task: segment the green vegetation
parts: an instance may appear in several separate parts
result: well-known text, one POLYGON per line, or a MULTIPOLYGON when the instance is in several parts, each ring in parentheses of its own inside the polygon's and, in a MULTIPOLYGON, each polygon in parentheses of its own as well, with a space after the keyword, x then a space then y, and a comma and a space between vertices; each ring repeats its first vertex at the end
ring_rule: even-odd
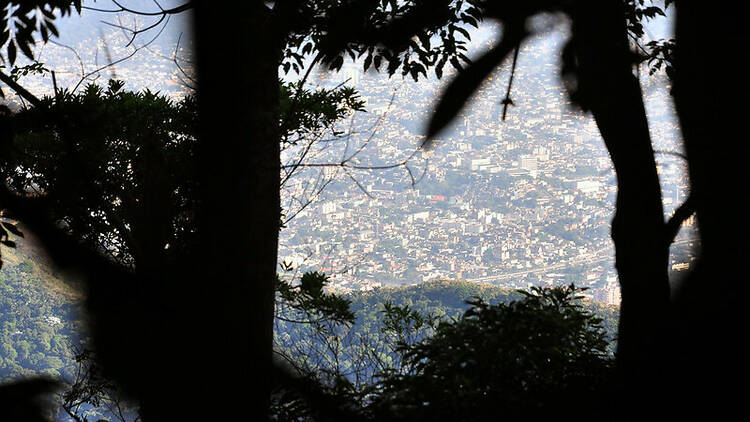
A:
MULTIPOLYGON (((394 288, 385 288, 362 293, 354 293, 346 296, 351 302, 351 308, 358 318, 358 324, 367 325, 376 320, 378 313, 382 311, 382 303, 391 303, 398 306, 408 306, 425 315, 432 315, 445 319, 455 319, 460 317, 471 305, 466 302, 478 298, 489 304, 507 303, 516 300, 522 299, 523 295, 516 290, 497 286, 457 280, 438 280, 411 286, 394 288)), ((585 302, 586 308, 603 318, 603 324, 610 340, 614 339, 617 328, 617 308, 595 302, 585 302)))
MULTIPOLYGON (((601 376, 611 356, 612 345, 608 343, 616 329, 616 309, 586 302, 580 307, 572 289, 539 289, 527 292, 463 281, 440 280, 407 287, 389 288, 338 295, 329 292, 329 278, 319 273, 306 273, 295 285, 280 280, 278 284, 276 340, 278 356, 282 356, 300 373, 331 390, 336 400, 356 400, 375 417, 396 401, 406 417, 424 402, 449 404, 446 398, 428 396, 443 390, 423 385, 429 371, 452 371, 450 364, 462 364, 457 360, 473 353, 481 366, 496 358, 490 352, 513 354, 517 349, 501 348, 502 343, 521 347, 524 333, 540 333, 534 346, 541 353, 545 350, 560 350, 561 345, 544 343, 561 339, 559 331, 579 330, 583 342, 578 350, 591 358, 598 366, 588 366, 601 376), (503 337, 489 331, 492 324, 505 324, 512 328, 503 337), (417 384, 424 396, 414 396, 405 390, 417 384), (459 344, 471 345, 471 350, 460 351, 459 344), (441 355, 438 350, 453 350, 441 355)), ((97 414, 97 400, 118 400, 111 390, 111 384, 94 369, 92 379, 76 380, 77 369, 95 364, 90 355, 83 363, 72 348, 83 329, 77 315, 77 298, 40 259, 31 260, 31 243, 23 239, 14 250, 4 249, 4 266, 0 279, 0 317, 2 357, 0 361, 0 379, 7 380, 18 377, 45 374, 57 379, 70 380, 73 386, 63 397, 76 414, 97 414), (89 387, 99 385, 101 392, 89 401, 77 394, 89 387)), ((528 394, 537 394, 539 386, 561 373, 550 366, 550 372, 539 373, 539 384, 526 390, 528 394)), ((273 409, 281 415, 280 407, 301 397, 284 395, 273 409)), ((508 384, 488 385, 495 394, 505 395, 508 384)), ((455 372, 464 376, 486 372, 485 369, 455 372)), ((430 414, 448 414, 446 409, 431 407, 430 414)), ((580 372, 568 363, 558 362, 561 367, 580 372)), ((453 377, 451 382, 477 382, 453 377)), ((493 400, 484 405, 501 406, 493 400)), ((573 383, 564 377, 558 382, 573 383)), ((512 403, 524 403, 513 398, 512 403)))
POLYGON ((31 249, 26 241, 17 241, 17 249, 3 248, 3 266, 0 275, 0 381, 43 374, 56 379, 70 378, 73 369, 71 348, 81 331, 77 305, 77 298, 69 287, 63 283, 49 271, 41 259, 36 260, 36 264, 32 263, 31 249))
MULTIPOLYGON (((413 286, 377 289, 369 292, 355 292, 340 296, 315 289, 319 293, 309 296, 301 284, 297 294, 303 297, 290 300, 285 292, 290 286, 284 282, 277 299, 276 344, 277 353, 303 373, 316 374, 329 381, 341 375, 360 387, 372 382, 377 373, 386 369, 402 367, 403 353, 398 348, 398 343, 405 338, 410 345, 433 335, 436 324, 460 321, 478 302, 493 306, 499 306, 526 299, 527 293, 505 288, 464 281, 442 280, 428 282, 413 286), (412 320, 397 330, 388 321, 398 312, 405 312, 404 317, 411 315, 412 320), (325 305, 316 309, 315 302, 325 305)), ((618 314, 618 308, 587 301, 581 301, 582 308, 600 318, 608 352, 613 353, 618 314)), ((322 288, 329 282, 319 273, 311 273, 318 275, 317 283, 323 282, 322 288)))
POLYGON ((457 421, 482 420, 493 415, 540 417, 572 409, 564 403, 584 401, 606 388, 611 376, 613 357, 606 319, 614 316, 604 308, 605 319, 596 314, 574 286, 513 291, 461 281, 440 281, 405 288, 383 289, 361 294, 348 295, 352 310, 357 310, 357 323, 345 322, 319 326, 320 315, 310 319, 310 325, 283 326, 277 333, 277 351, 305 378, 318 384, 326 393, 313 401, 303 393, 280 389, 274 396, 273 414, 279 420, 306 420, 317 417, 328 407, 355 406, 362 417, 374 420, 434 420, 457 421))
POLYGON ((606 335, 599 318, 583 308, 579 302, 578 290, 572 286, 551 289, 533 288, 519 300, 491 305, 479 299, 471 300, 469 308, 459 320, 441 322, 432 336, 413 345, 403 344, 405 364, 410 369, 404 375, 389 373, 380 384, 381 390, 373 402, 377 414, 383 412, 390 413, 397 407, 400 420, 461 421, 485 420, 493 415, 502 415, 512 420, 523 418, 535 419, 544 416, 561 416, 561 412, 572 412, 566 403, 584 400, 594 394, 609 381, 613 360, 607 349, 606 335))

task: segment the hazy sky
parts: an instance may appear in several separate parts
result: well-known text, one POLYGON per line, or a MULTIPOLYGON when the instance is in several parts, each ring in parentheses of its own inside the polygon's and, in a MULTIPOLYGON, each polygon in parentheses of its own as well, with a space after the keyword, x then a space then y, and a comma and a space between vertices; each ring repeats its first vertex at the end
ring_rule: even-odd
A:
MULTIPOLYGON (((182 49, 178 54, 185 68, 190 68, 189 64, 191 48, 189 19, 190 11, 170 16, 148 31, 141 33, 131 42, 132 30, 140 30, 158 22, 160 17, 146 16, 136 16, 130 13, 101 12, 83 8, 80 15, 76 13, 59 19, 55 23, 60 35, 59 39, 54 37, 46 45, 39 41, 34 51, 36 58, 48 68, 56 72, 59 86, 69 89, 76 87, 84 74, 88 77, 85 82, 89 82, 99 74, 98 82, 114 77, 125 80, 129 90, 140 90, 146 88, 164 92, 178 90, 179 86, 178 71, 172 60, 179 38, 182 49), (101 69, 108 62, 117 62, 114 66, 101 69)), ((47 74, 39 76, 27 76, 20 82, 37 95, 49 95, 52 91, 51 77, 47 74)), ((125 7, 146 12, 155 12, 160 10, 153 0, 125 1, 120 2, 125 7)), ((117 10, 118 6, 109 0, 88 1, 84 0, 83 5, 106 10, 117 10)), ((178 0, 162 0, 158 2, 164 9, 184 3, 178 0)), ((24 57, 19 57, 19 65, 27 62, 24 57)))

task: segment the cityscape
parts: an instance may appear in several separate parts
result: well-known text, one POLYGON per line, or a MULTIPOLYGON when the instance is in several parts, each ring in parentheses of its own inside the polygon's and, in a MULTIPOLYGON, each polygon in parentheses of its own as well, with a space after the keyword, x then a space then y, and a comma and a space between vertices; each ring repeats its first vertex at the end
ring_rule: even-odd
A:
POLYGON ((733 387, 742 376, 743 285, 741 277, 747 230, 742 207, 730 201, 745 185, 741 108, 725 106, 741 93, 742 71, 705 61, 706 46, 729 58, 743 45, 734 32, 740 19, 686 3, 625 0, 616 2, 498 3, 478 0, 239 2, 219 6, 189 0, 102 0, 81 2, 7 3, 0 27, 0 118, 4 185, 0 197, 0 398, 12 420, 144 420, 242 419, 283 421, 362 420, 456 421, 507 418, 639 419, 644 414, 729 414, 741 401, 733 387), (720 35, 721 44, 704 39, 707 30, 720 35))
MULTIPOLYGON (((558 76, 560 47, 565 37, 565 25, 554 28, 522 46, 510 96, 514 102, 505 111, 502 102, 508 88, 510 62, 495 71, 461 115, 436 140, 432 149, 420 149, 425 125, 439 92, 456 73, 448 67, 442 79, 419 80, 361 71, 361 62, 346 62, 341 72, 313 71, 307 88, 336 88, 343 83, 356 89, 365 103, 365 112, 355 112, 307 150, 304 164, 284 186, 281 193, 284 228, 280 231, 279 261, 296 273, 318 270, 330 276, 334 291, 359 291, 388 286, 410 285, 436 279, 473 281, 514 288, 571 284, 590 288, 586 294, 600 302, 619 304, 619 289, 613 263, 614 252, 609 233, 617 186, 610 160, 592 117, 571 107, 558 76)), ((128 90, 148 89, 178 98, 191 93, 192 63, 189 56, 189 37, 173 31, 149 46, 125 46, 121 32, 100 32, 99 40, 69 31, 70 41, 46 45, 39 57, 58 73, 59 85, 73 89, 82 76, 101 68, 102 55, 128 59, 98 71, 100 82, 112 76, 126 80, 128 90)), ((665 219, 684 200, 688 186, 685 165, 679 154, 679 132, 664 75, 640 74, 663 188, 665 219)), ((671 271, 684 271, 694 259, 695 221, 688 219, 672 247, 671 271)), ((489 47, 498 28, 487 24, 472 35, 479 50, 489 47)), ((34 93, 50 93, 49 76, 30 76, 22 82, 34 93)), ((282 154, 282 164, 294 162, 301 149, 289 148, 282 154)), ((292 73, 285 76, 290 81, 300 77, 292 73)))
MULTIPOLYGON (((511 94, 515 104, 509 108, 504 122, 502 101, 507 88, 509 62, 496 72, 446 133, 439 135, 434 150, 418 150, 432 101, 452 75, 425 83, 370 73, 362 74, 357 63, 345 66, 341 74, 321 74, 322 86, 333 87, 343 79, 359 90, 366 103, 367 113, 356 113, 343 131, 353 132, 335 145, 326 144, 315 158, 316 162, 356 164, 350 167, 313 167, 302 181, 281 194, 291 210, 305 206, 280 233, 279 259, 300 269, 322 271, 331 276, 334 288, 342 291, 411 284, 437 279, 469 280, 516 288, 570 284, 588 287, 593 300, 619 305, 619 289, 613 264, 614 250, 608 233, 616 192, 615 173, 592 117, 571 108, 558 79, 556 59, 564 35, 558 31, 530 42, 522 48, 511 94), (314 194, 321 180, 334 180, 311 202, 303 200, 314 194)), ((685 166, 679 156, 679 134, 664 77, 642 75, 642 79, 659 169, 667 218, 686 196, 685 166)), ((693 260, 694 220, 689 218, 672 248, 671 271, 685 271, 693 260)), ((490 40, 491 28, 483 33, 490 40)))

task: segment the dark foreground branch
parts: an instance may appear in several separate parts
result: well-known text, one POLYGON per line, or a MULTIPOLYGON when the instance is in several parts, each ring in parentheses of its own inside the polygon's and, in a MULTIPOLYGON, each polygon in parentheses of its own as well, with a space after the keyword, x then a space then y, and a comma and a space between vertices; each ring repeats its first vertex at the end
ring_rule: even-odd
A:
POLYGON ((0 80, 8 86, 20 96, 24 99, 28 101, 35 106, 39 106, 41 104, 41 100, 34 95, 19 84, 10 76, 0 71, 0 80))
POLYGON ((323 386, 312 378, 291 373, 291 371, 277 364, 273 365, 274 379, 278 387, 291 390, 295 392, 305 399, 313 413, 316 420, 325 421, 341 421, 364 422, 369 420, 357 405, 349 402, 343 402, 338 396, 326 392, 323 386))
POLYGON ((665 238, 668 245, 671 245, 679 232, 681 225, 691 216, 692 216, 695 210, 692 193, 674 212, 665 225, 665 238))

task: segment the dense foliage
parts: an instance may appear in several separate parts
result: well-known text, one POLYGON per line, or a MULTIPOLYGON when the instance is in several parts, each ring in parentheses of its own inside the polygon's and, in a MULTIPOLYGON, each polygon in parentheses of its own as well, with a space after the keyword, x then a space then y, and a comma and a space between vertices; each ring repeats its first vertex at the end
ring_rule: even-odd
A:
POLYGON ((2 0, 0 4, 0 10, 4 11, 0 19, 0 47, 5 47, 5 52, 0 52, 0 63, 5 63, 6 59, 13 66, 19 49, 28 59, 33 59, 32 47, 35 43, 34 33, 38 31, 43 41, 47 42, 51 35, 57 37, 58 33, 56 26, 53 22, 57 17, 72 14, 73 10, 80 13, 82 5, 80 0, 2 0))
POLYGON ((380 413, 396 407, 404 420, 473 421, 500 414, 511 419, 525 417, 558 416, 566 410, 566 403, 589 400, 608 380, 613 357, 607 353, 606 335, 599 318, 585 310, 577 301, 576 289, 571 286, 549 289, 534 288, 520 300, 492 305, 478 299, 468 302, 471 306, 458 321, 442 322, 431 337, 406 348, 405 358, 410 370, 406 375, 386 376, 380 384, 379 398, 373 399, 380 413))
MULTIPOLYGON (((591 311, 576 287, 534 288, 529 291, 513 291, 470 283, 444 281, 397 289, 383 289, 351 296, 353 309, 359 307, 357 324, 331 324, 322 333, 314 326, 277 326, 277 350, 296 365, 302 376, 320 383, 328 394, 327 401, 359 406, 359 417, 377 420, 475 420, 496 415, 539 417, 571 409, 564 403, 593 401, 593 394, 600 392, 610 379, 613 357, 603 319, 591 311)), ((306 403, 303 396, 282 388, 275 396, 274 414, 281 420, 307 415, 312 417, 322 404, 306 403)))
MULTIPOLYGON (((329 292, 329 278, 319 272, 302 275, 299 283, 278 281, 277 355, 286 357, 302 375, 326 386, 332 400, 368 405, 368 412, 382 412, 386 401, 404 399, 399 389, 419 380, 422 372, 437 369, 426 362, 447 360, 460 366, 460 362, 451 360, 449 355, 434 354, 450 340, 476 342, 463 354, 489 350, 500 340, 496 335, 477 336, 488 329, 488 320, 478 317, 493 315, 497 323, 511 312, 526 325, 515 324, 517 336, 527 329, 548 330, 551 326, 563 330, 595 325, 596 319, 577 312, 578 306, 565 302, 573 297, 563 296, 556 309, 540 297, 548 290, 529 294, 492 286, 460 281, 437 281, 400 288, 387 288, 341 295, 329 292), (554 319, 566 314, 573 317, 568 322, 554 319)), ((2 315, 2 358, 0 370, 3 380, 43 373, 71 384, 60 398, 77 415, 107 414, 104 405, 121 405, 110 381, 102 377, 89 350, 75 350, 82 327, 77 313, 78 299, 70 293, 70 289, 55 278, 43 261, 31 262, 27 256, 37 253, 31 241, 24 240, 4 255, 5 265, 0 279, 2 315)), ((309 410, 299 396, 284 391, 276 395, 274 411, 281 418, 309 410)), ((609 332, 614 333, 616 310, 587 303, 608 321, 609 332)), ((584 342, 582 350, 598 345, 584 342)), ((545 339, 558 339, 553 331, 545 339)), ((468 376, 481 371, 459 372, 468 376)), ((463 355, 457 352, 453 358, 458 359, 463 355)))
MULTIPOLYGON (((304 373, 321 373, 343 375, 357 385, 371 383, 378 372, 391 368, 401 368, 403 351, 398 348, 399 343, 413 344, 433 334, 438 322, 459 321, 477 300, 490 305, 500 305, 522 300, 525 294, 515 290, 477 283, 453 280, 441 280, 397 288, 382 288, 367 292, 356 292, 338 295, 326 291, 328 279, 318 273, 309 273, 306 278, 315 280, 315 290, 296 285, 294 297, 287 292, 291 287, 287 281, 280 284, 277 306, 276 335, 277 351, 304 373)), ((613 353, 617 324, 617 308, 585 300, 584 309, 600 317, 609 353, 613 353)))
POLYGON ((194 199, 194 155, 197 114, 195 101, 190 96, 176 103, 165 96, 148 91, 134 92, 123 90, 124 82, 112 80, 106 89, 92 83, 79 93, 60 92, 54 97, 46 97, 40 106, 24 110, 14 115, 12 123, 16 132, 11 145, 4 145, 2 171, 9 187, 17 192, 25 192, 43 197, 54 210, 56 219, 90 247, 110 256, 119 263, 134 265, 158 249, 158 255, 166 258, 189 241, 194 199))
MULTIPOLYGON (((192 96, 175 102, 165 95, 148 91, 136 92, 124 90, 122 81, 110 80, 106 89, 91 83, 80 93, 60 92, 54 97, 45 97, 39 106, 19 111, 9 121, 15 132, 12 142, 4 145, 0 168, 10 188, 17 192, 29 193, 44 198, 55 211, 55 218, 75 236, 119 263, 131 266, 152 266, 189 247, 194 228, 196 165, 197 104, 192 96)), ((364 103, 353 89, 343 86, 332 89, 307 90, 301 83, 286 83, 281 86, 282 110, 280 123, 283 129, 282 148, 289 149, 294 158, 281 174, 282 185, 293 176, 305 159, 311 144, 320 141, 333 124, 355 111, 363 111, 364 103)), ((303 199, 299 199, 285 211, 285 222, 294 214, 303 199)))
POLYGON ((48 273, 43 265, 31 261, 22 243, 17 251, 6 252, 3 256, 5 263, 0 274, 0 381, 43 374, 58 379, 70 378, 73 371, 71 345, 77 341, 80 334, 81 323, 78 318, 77 300, 68 287, 48 273))

